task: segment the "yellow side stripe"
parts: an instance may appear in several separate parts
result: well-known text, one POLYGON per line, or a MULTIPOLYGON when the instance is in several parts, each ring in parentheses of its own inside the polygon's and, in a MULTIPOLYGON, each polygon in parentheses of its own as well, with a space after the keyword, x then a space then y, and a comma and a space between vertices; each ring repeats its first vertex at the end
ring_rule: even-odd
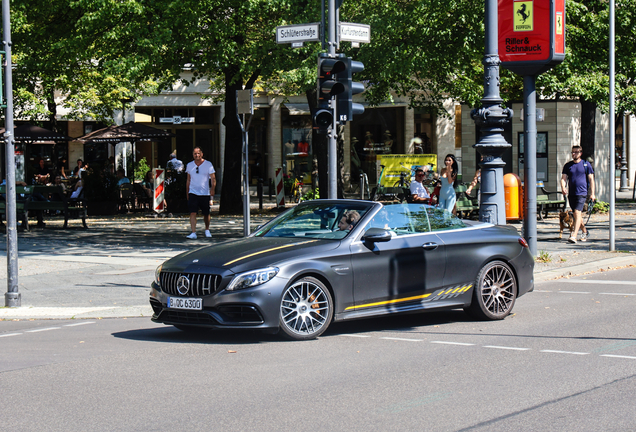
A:
POLYGON ((226 263, 222 266, 226 266, 247 258, 251 257, 268 252, 281 249, 300 245, 312 242, 314 242, 317 240, 309 240, 303 242, 285 245, 272 248, 252 253, 252 254, 245 255, 229 262, 226 263))
POLYGON ((405 298, 379 302, 366 304, 357 306, 351 306, 344 309, 349 310, 354 309, 370 307, 397 303, 402 302, 423 299, 431 295, 429 294, 425 294, 423 295, 416 296, 405 298))

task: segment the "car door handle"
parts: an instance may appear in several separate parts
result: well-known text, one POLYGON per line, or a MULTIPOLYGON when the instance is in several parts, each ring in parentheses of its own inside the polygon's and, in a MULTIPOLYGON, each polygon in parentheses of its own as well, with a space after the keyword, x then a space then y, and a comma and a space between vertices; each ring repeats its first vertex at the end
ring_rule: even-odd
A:
POLYGON ((437 248, 438 246, 438 244, 433 242, 424 243, 422 247, 426 250, 433 250, 437 248))

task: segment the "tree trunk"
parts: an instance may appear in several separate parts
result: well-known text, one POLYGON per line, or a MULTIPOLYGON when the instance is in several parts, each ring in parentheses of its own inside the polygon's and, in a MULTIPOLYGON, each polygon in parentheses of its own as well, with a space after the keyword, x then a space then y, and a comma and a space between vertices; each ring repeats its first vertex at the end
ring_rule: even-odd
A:
POLYGON ((54 90, 51 88, 47 93, 47 107, 49 111, 49 119, 51 131, 58 132, 57 114, 57 106, 54 95, 54 90))
POLYGON ((581 106, 581 132, 580 145, 582 148, 582 158, 586 159, 589 157, 594 157, 595 145, 595 132, 596 126, 595 122, 596 108, 597 107, 596 103, 580 98, 581 106))
POLYGON ((221 193, 220 208, 219 213, 222 215, 234 215, 243 213, 243 209, 241 189, 242 183, 242 131, 237 114, 236 91, 243 89, 241 78, 236 79, 238 68, 234 67, 230 67, 224 70, 225 78, 225 117, 222 122, 226 128, 224 165, 223 172, 223 181, 221 193), (231 81, 235 78, 235 82, 231 81))

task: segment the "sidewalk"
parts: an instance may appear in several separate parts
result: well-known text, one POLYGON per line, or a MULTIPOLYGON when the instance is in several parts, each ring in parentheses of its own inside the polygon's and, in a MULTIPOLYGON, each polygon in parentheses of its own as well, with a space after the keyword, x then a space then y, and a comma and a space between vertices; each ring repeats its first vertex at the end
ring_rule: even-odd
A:
MULTIPOLYGON (((143 213, 92 218, 88 220, 89 230, 81 229, 81 221, 69 221, 69 229, 62 229, 63 219, 47 221, 46 228, 32 228, 30 232, 18 232, 19 268, 19 291, 22 297, 20 308, 0 308, 0 319, 36 319, 130 317, 150 317, 152 312, 148 302, 149 287, 157 266, 167 259, 186 250, 233 238, 240 238, 243 234, 243 216, 218 216, 218 205, 211 224, 212 240, 202 236, 202 220, 198 219, 199 237, 196 241, 184 238, 189 232, 189 220, 186 215, 171 217, 159 217, 143 213)), ((558 239, 559 220, 555 215, 537 224, 539 255, 547 258, 549 262, 537 262, 535 269, 535 281, 539 282, 636 264, 636 203, 619 201, 616 206, 615 252, 609 252, 609 215, 592 215, 588 225, 591 235, 588 241, 575 244, 567 243, 568 233, 564 233, 563 239, 558 239)), ((251 230, 275 216, 274 212, 264 215, 257 215, 258 203, 252 200, 251 230)), ((4 295, 7 285, 7 265, 0 267, 0 290, 4 295)), ((6 258, 6 236, 0 244, 0 254, 6 258)), ((266 203, 263 207, 273 209, 273 203, 266 203)), ((624 193, 625 198, 631 198, 631 193, 624 193)), ((520 231, 522 224, 514 224, 520 231)))

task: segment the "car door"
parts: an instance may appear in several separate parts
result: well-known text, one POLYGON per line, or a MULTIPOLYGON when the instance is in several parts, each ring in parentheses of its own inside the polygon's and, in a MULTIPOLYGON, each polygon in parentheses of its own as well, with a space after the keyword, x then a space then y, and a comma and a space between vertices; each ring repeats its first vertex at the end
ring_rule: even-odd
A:
POLYGON ((443 243, 435 233, 428 232, 428 222, 418 223, 414 216, 423 217, 426 221, 426 214, 415 214, 412 210, 422 207, 415 205, 397 205, 384 207, 365 228, 383 228, 391 230, 393 236, 389 242, 368 243, 356 240, 350 246, 354 279, 354 289, 355 309, 394 309, 420 302, 429 293, 440 287, 443 282, 445 267, 445 253, 443 243))

